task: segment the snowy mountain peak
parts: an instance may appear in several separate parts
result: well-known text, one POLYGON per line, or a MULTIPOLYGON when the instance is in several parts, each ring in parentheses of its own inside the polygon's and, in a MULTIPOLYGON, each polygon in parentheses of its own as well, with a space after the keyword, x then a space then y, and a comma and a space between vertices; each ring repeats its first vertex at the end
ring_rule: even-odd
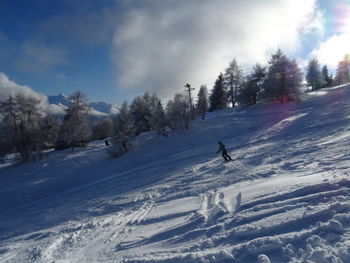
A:
POLYGON ((62 93, 61 93, 58 95, 48 96, 48 100, 50 104, 54 104, 58 105, 60 104, 65 106, 68 107, 70 103, 69 98, 70 97, 66 96, 62 93))
MULTIPOLYGON (((119 109, 116 105, 103 102, 92 102, 88 104, 91 108, 90 114, 96 116, 104 117, 111 115, 115 115, 119 113, 119 109)), ((70 98, 62 93, 59 94, 54 96, 48 96, 48 100, 50 104, 54 104, 55 106, 64 107, 68 107, 70 103, 69 99, 70 98)))

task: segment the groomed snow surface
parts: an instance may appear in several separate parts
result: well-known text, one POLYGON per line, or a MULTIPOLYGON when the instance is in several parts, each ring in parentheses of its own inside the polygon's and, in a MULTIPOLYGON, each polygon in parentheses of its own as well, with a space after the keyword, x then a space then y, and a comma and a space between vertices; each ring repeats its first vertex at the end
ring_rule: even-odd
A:
POLYGON ((106 154, 107 148, 103 141, 91 143, 87 148, 70 151, 51 151, 44 160, 21 165, 5 165, 0 170, 0 262, 175 262, 258 262, 262 263, 271 262, 350 262, 350 85, 306 94, 300 103, 273 104, 224 110, 208 114, 206 121, 196 120, 189 131, 173 132, 168 138, 155 136, 151 133, 143 134, 134 140, 135 146, 131 152, 118 159, 112 159, 106 154), (216 152, 218 139, 225 143, 234 161, 225 163, 216 152))

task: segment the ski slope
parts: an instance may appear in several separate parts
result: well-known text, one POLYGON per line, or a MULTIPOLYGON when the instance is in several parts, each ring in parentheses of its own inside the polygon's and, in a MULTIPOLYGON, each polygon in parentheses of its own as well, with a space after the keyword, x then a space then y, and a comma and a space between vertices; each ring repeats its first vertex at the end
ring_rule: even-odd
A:
POLYGON ((194 262, 310 262, 350 262, 350 85, 305 94, 301 103, 272 104, 224 110, 208 114, 206 121, 196 120, 189 131, 173 132, 168 138, 155 136, 151 132, 134 139, 135 149, 118 159, 110 159, 103 141, 94 142, 84 149, 78 149, 72 153, 68 151, 50 152, 47 158, 38 162, 0 168, 0 262, 194 262), (225 143, 234 161, 225 163, 216 152, 218 139, 225 143))

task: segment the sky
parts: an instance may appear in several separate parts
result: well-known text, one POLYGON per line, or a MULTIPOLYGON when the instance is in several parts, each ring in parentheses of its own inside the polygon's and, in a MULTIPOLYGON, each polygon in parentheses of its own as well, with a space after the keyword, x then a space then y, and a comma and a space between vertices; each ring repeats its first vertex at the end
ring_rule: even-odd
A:
POLYGON ((350 1, 340 0, 271 0, 267 1, 255 0, 98 0, 59 0, 55 1, 39 0, 0 0, 0 96, 11 93, 10 89, 15 87, 46 95, 55 95, 62 93, 69 95, 78 90, 84 92, 90 101, 103 101, 120 105, 124 100, 131 102, 134 97, 146 91, 153 92, 166 101, 176 93, 184 91, 184 84, 189 83, 198 91, 200 85, 205 84, 210 89, 219 73, 223 72, 234 57, 248 75, 255 62, 266 64, 271 55, 278 47, 291 58, 296 59, 304 68, 309 58, 314 57, 334 71, 339 60, 350 50, 350 1))

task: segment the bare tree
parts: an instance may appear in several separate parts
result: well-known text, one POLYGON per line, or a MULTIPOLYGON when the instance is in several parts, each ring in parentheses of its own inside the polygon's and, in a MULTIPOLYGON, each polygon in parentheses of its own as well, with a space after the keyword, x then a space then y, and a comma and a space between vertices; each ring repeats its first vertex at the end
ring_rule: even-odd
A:
POLYGON ((166 132, 165 127, 166 129, 166 123, 165 112, 163 106, 161 102, 158 98, 154 97, 153 98, 153 105, 151 110, 152 114, 151 118, 149 121, 150 124, 152 129, 158 132, 156 133, 159 135, 161 135, 166 136, 166 132))
POLYGON ((45 148, 53 148, 57 140, 59 134, 61 123, 55 118, 51 116, 45 116, 42 120, 42 125, 41 123, 43 133, 42 138, 45 148))
POLYGON ((243 72, 241 68, 235 59, 233 59, 228 67, 225 72, 224 77, 225 86, 229 92, 229 97, 231 102, 231 106, 234 107, 237 101, 239 90, 239 89, 243 83, 243 72))
POLYGON ((0 115, 2 120, 1 123, 1 132, 2 136, 1 143, 1 149, 2 155, 14 151, 16 146, 16 142, 18 134, 18 126, 19 114, 17 111, 17 106, 14 98, 10 96, 7 100, 0 102, 0 115))
POLYGON ((199 90, 197 97, 197 102, 196 109, 198 114, 200 115, 203 120, 205 119, 205 115, 208 111, 209 106, 208 103, 208 91, 206 86, 204 85, 202 85, 199 90))
POLYGON ((12 152, 16 151, 20 153, 22 161, 34 161, 35 159, 40 157, 41 150, 43 149, 42 132, 41 122, 42 118, 41 112, 38 106, 40 101, 34 98, 24 96, 19 94, 0 103, 0 114, 2 117, 1 133, 5 136, 6 140, 2 140, 2 146, 7 150, 3 152, 12 152))
POLYGON ((70 104, 66 112, 59 134, 56 144, 55 149, 62 149, 69 148, 73 151, 74 147, 82 147, 86 145, 88 141, 90 134, 89 124, 87 119, 89 106, 88 108, 86 101, 86 96, 81 92, 77 90, 70 98, 70 104))
POLYGON ((175 94, 173 99, 168 101, 166 110, 166 114, 168 122, 169 123, 171 128, 176 129, 189 129, 189 124, 191 116, 190 115, 190 111, 189 106, 188 97, 183 94, 179 93, 178 93, 176 94, 175 94))
POLYGON ((152 116, 151 107, 151 97, 148 92, 145 92, 143 96, 137 96, 132 102, 130 106, 130 114, 131 118, 133 118, 134 123, 137 123, 136 131, 136 135, 138 135, 144 132, 150 131, 151 130, 151 126, 149 122, 152 116))
POLYGON ((112 119, 108 118, 98 121, 93 127, 92 132, 92 139, 95 140, 101 140, 112 136, 113 132, 113 123, 112 119))
POLYGON ((127 102, 124 102, 122 105, 119 113, 115 120, 114 130, 113 135, 112 141, 113 145, 108 153, 113 157, 117 157, 124 154, 130 150, 132 146, 128 139, 132 138, 135 134, 135 130, 136 130, 127 102))

